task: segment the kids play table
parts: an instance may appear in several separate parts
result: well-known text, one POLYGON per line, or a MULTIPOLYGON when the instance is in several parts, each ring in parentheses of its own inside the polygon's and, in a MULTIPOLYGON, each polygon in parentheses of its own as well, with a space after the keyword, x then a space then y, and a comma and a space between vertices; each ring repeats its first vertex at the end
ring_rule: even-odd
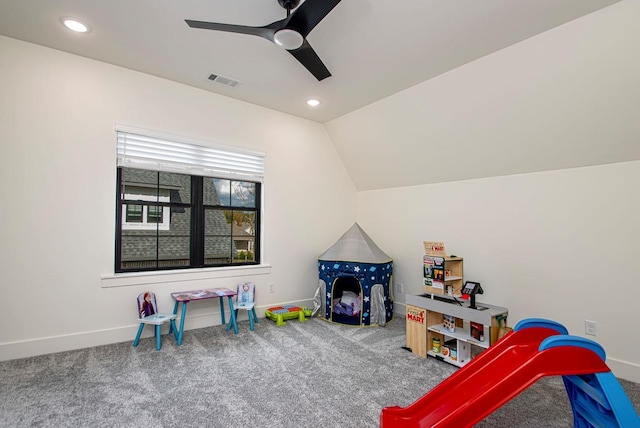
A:
POLYGON ((191 301, 219 298, 220 305, 221 321, 222 325, 226 325, 225 317, 224 304, 223 300, 226 296, 230 309, 230 314, 231 324, 234 328, 235 334, 239 334, 233 305, 232 297, 236 295, 236 291, 225 288, 213 288, 188 291, 175 292, 171 294, 175 302, 173 314, 177 314, 179 305, 182 302, 182 308, 180 325, 177 338, 177 345, 180 346, 182 342, 184 327, 186 316, 187 304, 191 301))

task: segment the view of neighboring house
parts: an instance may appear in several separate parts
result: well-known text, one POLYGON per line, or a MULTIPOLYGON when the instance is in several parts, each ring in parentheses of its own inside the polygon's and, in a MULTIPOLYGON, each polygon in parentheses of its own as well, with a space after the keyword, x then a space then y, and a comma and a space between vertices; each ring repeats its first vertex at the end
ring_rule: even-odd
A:
MULTIPOLYGON (((143 269, 149 267, 175 267, 189 265, 191 245, 191 225, 193 214, 191 176, 182 174, 122 168, 121 205, 122 234, 120 246, 122 270, 143 269)), ((207 178, 203 181, 204 223, 205 231, 204 246, 206 266, 253 260, 255 253, 255 212, 231 209, 240 205, 252 205, 254 200, 247 191, 232 180, 207 178), (221 193, 227 197, 220 198, 221 193)))

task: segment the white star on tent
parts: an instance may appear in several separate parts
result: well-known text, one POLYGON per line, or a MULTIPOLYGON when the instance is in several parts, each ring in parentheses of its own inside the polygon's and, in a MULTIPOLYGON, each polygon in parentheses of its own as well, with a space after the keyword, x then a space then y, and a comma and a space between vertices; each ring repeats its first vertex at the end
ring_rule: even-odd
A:
POLYGON ((365 296, 364 299, 365 302, 369 302, 370 298, 369 300, 369 296, 365 296))
POLYGON ((359 266, 356 266, 354 269, 354 271, 358 273, 361 270, 359 266))

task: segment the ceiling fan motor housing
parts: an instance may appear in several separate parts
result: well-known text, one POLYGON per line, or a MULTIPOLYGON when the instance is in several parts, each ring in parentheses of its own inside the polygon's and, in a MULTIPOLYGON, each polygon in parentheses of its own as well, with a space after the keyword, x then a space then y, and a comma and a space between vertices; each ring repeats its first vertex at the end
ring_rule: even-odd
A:
POLYGON ((294 9, 299 5, 300 1, 301 0, 278 0, 279 4, 288 11, 294 9))

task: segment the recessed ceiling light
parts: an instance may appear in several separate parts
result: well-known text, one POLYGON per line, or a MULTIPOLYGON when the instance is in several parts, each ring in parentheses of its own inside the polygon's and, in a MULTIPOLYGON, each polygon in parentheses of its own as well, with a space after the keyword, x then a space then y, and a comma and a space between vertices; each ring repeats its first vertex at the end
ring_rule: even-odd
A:
POLYGON ((82 22, 75 18, 64 17, 60 20, 63 25, 74 32, 85 33, 90 31, 90 27, 86 24, 82 22))
POLYGON ((315 107, 319 105, 320 103, 320 101, 316 99, 309 99, 308 101, 307 99, 307 104, 312 107, 315 107))

